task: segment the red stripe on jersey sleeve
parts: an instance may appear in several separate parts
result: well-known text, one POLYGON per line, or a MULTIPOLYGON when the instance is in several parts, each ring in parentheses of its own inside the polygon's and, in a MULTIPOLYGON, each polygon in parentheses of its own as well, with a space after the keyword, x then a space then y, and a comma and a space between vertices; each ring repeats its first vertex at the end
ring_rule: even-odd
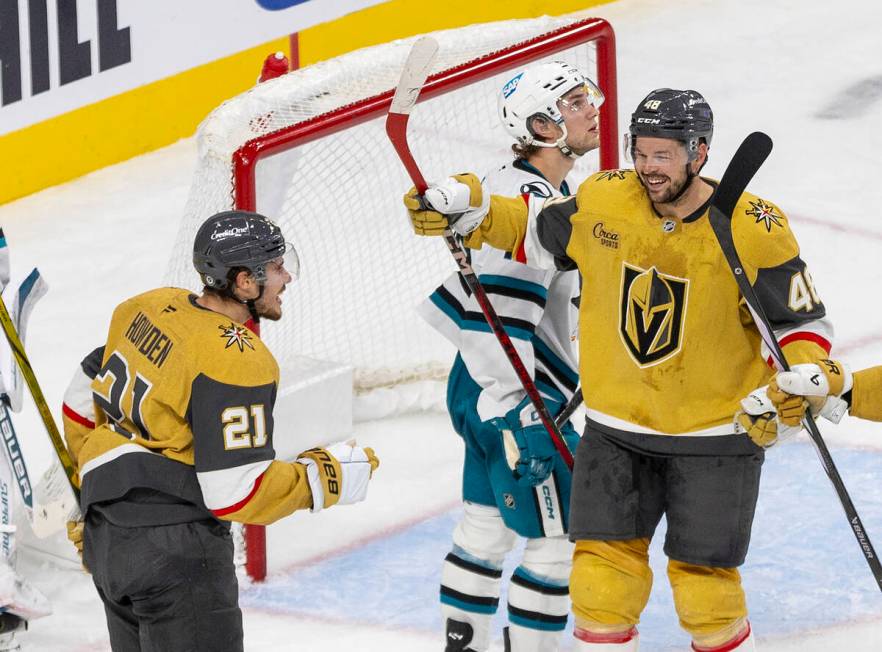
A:
POLYGON ((218 518, 237 511, 242 508, 251 500, 258 490, 261 484, 263 476, 263 472, 255 481, 252 489, 247 496, 240 501, 228 507, 210 511, 218 518))
MULTIPOLYGON (((526 263, 526 259, 525 246, 526 237, 522 241, 517 249, 514 253, 514 259, 518 262, 522 263, 526 263)), ((521 197, 527 206, 529 206, 530 193, 522 193, 521 197)))
MULTIPOLYGON (((812 332, 795 332, 787 335, 779 341, 779 346, 783 349, 786 345, 796 341, 809 341, 817 344, 829 354, 833 345, 824 337, 812 332)), ((773 357, 771 355, 767 357, 767 363, 769 367, 774 367, 773 357)))
POLYGON ((95 427, 95 423, 86 417, 81 415, 68 406, 65 402, 62 406, 63 414, 76 423, 94 430, 95 427))

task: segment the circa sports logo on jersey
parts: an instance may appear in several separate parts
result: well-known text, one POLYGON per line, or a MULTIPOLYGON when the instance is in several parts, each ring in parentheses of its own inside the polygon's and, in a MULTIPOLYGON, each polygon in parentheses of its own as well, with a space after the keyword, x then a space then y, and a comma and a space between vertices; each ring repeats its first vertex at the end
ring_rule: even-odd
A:
POLYGON ((606 228, 603 222, 596 223, 592 229, 592 234, 595 239, 597 239, 602 246, 612 249, 619 249, 619 233, 611 229, 606 228))
POLYGON ((255 350, 251 340, 251 336, 247 328, 235 324, 231 322, 229 326, 218 326, 218 329, 222 331, 221 338, 227 338, 225 349, 229 349, 231 346, 236 345, 239 351, 243 352, 246 346, 250 349, 255 350))
POLYGON ((641 367, 654 365, 678 353, 681 347, 689 280, 660 273, 654 266, 647 270, 623 262, 623 270, 621 292, 620 335, 633 360, 641 367))
POLYGON ((755 223, 764 222, 767 232, 771 232, 773 224, 779 227, 783 228, 783 224, 781 220, 783 216, 775 212, 775 207, 768 203, 758 198, 756 202, 749 201, 751 208, 746 210, 746 214, 755 218, 755 223))

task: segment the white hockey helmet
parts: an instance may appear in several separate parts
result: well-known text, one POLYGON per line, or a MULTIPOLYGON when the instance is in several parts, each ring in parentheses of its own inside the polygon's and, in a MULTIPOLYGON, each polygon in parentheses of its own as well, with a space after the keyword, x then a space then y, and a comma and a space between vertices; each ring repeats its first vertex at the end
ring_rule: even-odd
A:
POLYGON ((566 145, 567 132, 559 104, 560 98, 578 86, 584 86, 590 102, 598 109, 604 100, 603 94, 593 81, 588 78, 576 67, 560 60, 532 66, 517 74, 504 85, 498 97, 498 109, 501 121, 506 129, 520 144, 525 146, 534 145, 542 147, 559 147, 567 156, 576 157, 566 145), (536 138, 531 128, 532 119, 538 115, 544 116, 560 126, 563 132, 562 136, 555 143, 547 143, 536 138))

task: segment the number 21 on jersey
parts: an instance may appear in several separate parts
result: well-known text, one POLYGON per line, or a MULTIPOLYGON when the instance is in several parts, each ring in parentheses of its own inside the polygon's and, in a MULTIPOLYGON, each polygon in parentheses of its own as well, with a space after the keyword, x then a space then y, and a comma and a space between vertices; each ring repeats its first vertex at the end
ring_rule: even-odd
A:
POLYGON ((144 439, 150 439, 150 433, 143 421, 142 408, 144 401, 152 386, 152 382, 136 370, 133 374, 127 359, 118 351, 114 351, 109 357, 96 376, 93 388, 93 397, 96 404, 116 426, 116 431, 133 439, 138 436, 144 439))

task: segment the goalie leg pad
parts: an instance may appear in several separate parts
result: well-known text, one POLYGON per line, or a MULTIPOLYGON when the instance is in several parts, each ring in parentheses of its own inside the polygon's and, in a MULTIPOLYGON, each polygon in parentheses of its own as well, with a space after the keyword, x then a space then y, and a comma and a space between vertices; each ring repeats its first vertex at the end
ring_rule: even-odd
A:
POLYGON ((576 542, 570 584, 570 591, 577 627, 592 631, 627 630, 636 625, 649 597, 653 576, 648 561, 649 538, 639 538, 630 540, 614 541, 582 540, 576 542))
POLYGON ((712 649, 732 639, 745 629, 747 616, 746 600, 737 568, 723 568, 694 565, 672 559, 668 562, 668 574, 681 627, 691 635, 696 645, 712 649))
POLYGON ((503 559, 515 543, 516 537, 504 524, 498 508, 465 502, 463 517, 454 532, 454 547, 444 560, 440 591, 441 612, 446 624, 449 650, 486 650, 489 645, 491 619, 498 609, 503 559))
POLYGON ((517 568, 512 576, 508 592, 508 605, 510 649, 514 652, 526 651, 553 652, 558 649, 560 635, 566 625, 569 612, 569 600, 568 579, 572 563, 573 544, 564 537, 528 539, 521 565, 517 568))

